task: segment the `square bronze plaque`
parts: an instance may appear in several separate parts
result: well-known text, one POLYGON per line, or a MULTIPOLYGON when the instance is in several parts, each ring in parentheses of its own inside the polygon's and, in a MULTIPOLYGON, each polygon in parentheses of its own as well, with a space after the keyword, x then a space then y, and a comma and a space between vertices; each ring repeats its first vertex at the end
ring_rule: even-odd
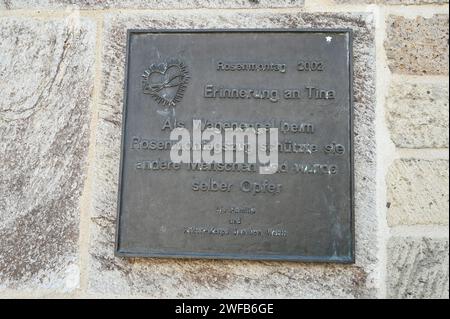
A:
MULTIPOLYGON (((116 256, 251 259, 354 263, 352 71, 352 30, 313 29, 308 30, 132 30, 128 31, 125 88, 116 245, 116 256), (278 132, 278 140, 271 152, 278 151, 278 165, 274 174, 261 174, 259 162, 250 161, 248 145, 253 139, 247 135, 243 146, 247 153, 244 162, 229 163, 223 154, 211 161, 206 161, 208 154, 194 149, 197 141, 205 147, 206 135, 214 129, 216 134, 216 150, 226 150, 225 134, 232 130, 243 132, 278 132), (175 155, 182 155, 184 150, 187 160, 180 162, 175 155), (175 152, 174 145, 186 147, 175 152)), ((269 139, 258 137, 258 151, 269 139)))

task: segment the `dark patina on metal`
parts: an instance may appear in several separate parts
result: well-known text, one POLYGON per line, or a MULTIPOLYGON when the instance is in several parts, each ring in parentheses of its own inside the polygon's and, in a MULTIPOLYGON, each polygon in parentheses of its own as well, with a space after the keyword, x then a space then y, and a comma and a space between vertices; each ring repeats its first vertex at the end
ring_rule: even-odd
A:
POLYGON ((354 255, 353 105, 352 100, 352 32, 347 29, 309 29, 303 30, 128 30, 117 225, 115 254, 126 257, 158 257, 248 259, 353 263, 354 255), (197 165, 186 163, 174 164, 170 157, 170 150, 175 141, 170 141, 170 132, 177 127, 193 132, 193 120, 200 120, 201 125, 218 127, 221 132, 227 127, 278 127, 279 171, 273 174, 262 174, 252 165, 197 165))

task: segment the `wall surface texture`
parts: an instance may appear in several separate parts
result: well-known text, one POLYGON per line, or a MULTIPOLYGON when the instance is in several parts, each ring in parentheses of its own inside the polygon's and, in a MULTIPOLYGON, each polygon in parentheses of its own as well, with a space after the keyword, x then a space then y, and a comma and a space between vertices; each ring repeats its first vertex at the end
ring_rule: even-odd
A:
POLYGON ((449 168, 448 164, 449 130, 449 27, 448 0, 148 0, 0 0, 0 298, 23 297, 101 298, 106 297, 205 297, 368 298, 449 298, 449 168), (352 28, 354 32, 355 173, 356 264, 351 265, 316 264, 285 262, 120 258, 113 256, 122 113, 126 29, 133 28, 352 28))

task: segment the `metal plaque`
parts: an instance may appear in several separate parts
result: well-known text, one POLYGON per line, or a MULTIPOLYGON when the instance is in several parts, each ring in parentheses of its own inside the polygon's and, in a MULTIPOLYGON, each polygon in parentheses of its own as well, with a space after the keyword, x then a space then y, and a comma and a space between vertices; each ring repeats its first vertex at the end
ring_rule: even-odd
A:
POLYGON ((354 263, 352 71, 352 32, 346 29, 302 30, 128 30, 116 246, 116 255, 121 256, 282 260, 354 263), (238 145, 238 138, 237 133, 244 134, 242 145, 238 145), (238 159, 238 150, 244 153, 244 159, 238 159), (230 147, 227 137, 237 144, 230 147))

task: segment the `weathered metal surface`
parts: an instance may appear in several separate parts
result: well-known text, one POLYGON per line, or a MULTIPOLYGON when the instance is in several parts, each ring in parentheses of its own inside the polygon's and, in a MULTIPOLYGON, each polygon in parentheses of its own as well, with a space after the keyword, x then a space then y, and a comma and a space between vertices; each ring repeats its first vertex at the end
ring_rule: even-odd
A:
POLYGON ((119 201, 116 254, 120 256, 135 256, 287 260, 325 262, 354 262, 352 111, 352 65, 351 30, 186 30, 160 31, 131 30, 128 34, 119 201), (170 132, 175 127, 183 127, 192 132, 194 120, 201 120, 202 125, 215 124, 222 133, 227 126, 258 126, 279 128, 279 171, 274 174, 259 174, 258 166, 174 164, 170 157, 170 132))

